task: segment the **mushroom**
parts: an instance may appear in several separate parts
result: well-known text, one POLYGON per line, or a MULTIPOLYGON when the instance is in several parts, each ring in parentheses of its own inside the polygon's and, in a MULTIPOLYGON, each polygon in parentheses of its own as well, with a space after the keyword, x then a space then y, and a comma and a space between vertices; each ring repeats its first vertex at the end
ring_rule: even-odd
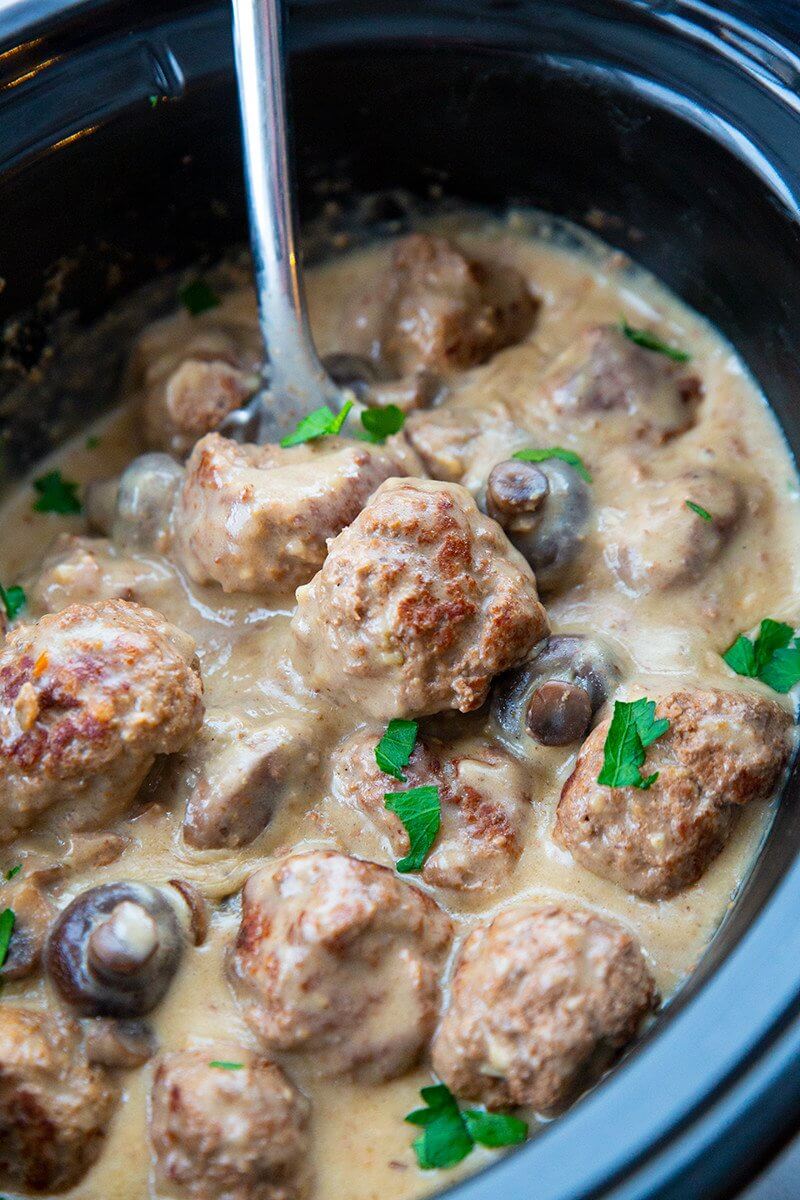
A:
POLYGON ((46 951, 46 968, 60 996, 85 1016, 135 1017, 149 1012, 162 1000, 178 967, 186 940, 190 917, 176 891, 172 903, 160 889, 128 880, 95 887, 78 895, 61 914, 51 932, 46 951))
POLYGON ((343 352, 337 352, 326 355, 322 360, 322 364, 330 377, 339 387, 351 390, 359 401, 367 401, 373 385, 386 378, 379 368, 371 359, 364 356, 343 352))
POLYGON ((140 550, 164 550, 169 536, 172 512, 184 474, 183 467, 166 453, 153 452, 139 456, 130 463, 120 478, 111 536, 118 545, 140 550))
POLYGON ((506 735, 515 740, 528 735, 543 745, 564 746, 582 739, 590 727, 594 716, 607 699, 619 679, 619 670, 608 651, 594 639, 576 635, 549 637, 534 658, 502 676, 495 687, 492 702, 492 717, 506 735))
POLYGON ((551 591, 562 585, 583 544, 590 510, 590 490, 575 468, 557 458, 535 463, 510 458, 494 466, 488 477, 482 500, 484 509, 503 528, 510 540, 524 556, 534 571, 540 590, 551 591))
POLYGON ((117 1020, 109 1018, 97 1018, 87 1023, 84 1042, 88 1061, 93 1064, 116 1069, 129 1069, 141 1066, 153 1056, 158 1048, 158 1042, 151 1028, 144 1022, 136 1020, 117 1020))

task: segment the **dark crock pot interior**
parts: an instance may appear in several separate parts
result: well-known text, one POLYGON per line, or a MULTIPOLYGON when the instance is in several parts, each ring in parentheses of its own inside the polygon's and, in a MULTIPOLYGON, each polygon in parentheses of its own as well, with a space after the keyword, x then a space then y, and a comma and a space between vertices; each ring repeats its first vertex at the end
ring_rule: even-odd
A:
MULTIPOLYGON (((374 213, 386 224, 403 218, 393 189, 429 196, 432 188, 480 204, 527 203, 584 223, 591 210, 604 214, 603 235, 643 263, 716 324, 739 349, 771 401, 795 453, 800 445, 800 10, 794 3, 728 4, 722 10, 691 0, 298 0, 291 8, 292 85, 302 215, 310 220, 332 196, 346 209, 362 193, 385 192, 374 213)), ((0 14, 0 319, 8 323, 0 384, 0 420, 6 473, 12 478, 113 395, 126 346, 124 321, 109 349, 66 387, 37 376, 66 312, 72 331, 85 329, 141 285, 183 266, 214 259, 246 234, 228 11, 224 4, 28 0, 0 14)), ((796 766, 758 864, 697 971, 653 1029, 610 1079, 527 1146, 449 1194, 459 1199, 563 1200, 614 1195, 619 1200, 728 1196, 776 1150, 800 1119, 800 820, 796 766)))

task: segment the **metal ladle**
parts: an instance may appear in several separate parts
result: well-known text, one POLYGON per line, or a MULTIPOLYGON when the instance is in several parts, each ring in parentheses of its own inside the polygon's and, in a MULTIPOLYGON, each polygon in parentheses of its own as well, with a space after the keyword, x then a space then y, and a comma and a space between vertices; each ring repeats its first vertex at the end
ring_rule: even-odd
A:
POLYGON ((235 60, 243 135, 244 164, 259 320, 265 352, 264 385, 245 406, 230 413, 220 427, 222 433, 237 440, 256 442, 276 441, 294 428, 298 420, 314 409, 326 404, 338 413, 344 401, 341 392, 325 372, 316 353, 306 312, 296 230, 295 203, 287 124, 282 0, 233 0, 235 60))

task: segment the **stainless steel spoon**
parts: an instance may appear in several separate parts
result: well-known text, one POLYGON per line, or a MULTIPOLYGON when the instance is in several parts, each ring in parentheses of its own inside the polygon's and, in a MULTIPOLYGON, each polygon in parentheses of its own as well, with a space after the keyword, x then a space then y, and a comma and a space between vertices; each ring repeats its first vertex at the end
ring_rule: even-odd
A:
POLYGON ((267 442, 281 439, 307 413, 327 403, 337 413, 344 402, 341 393, 322 367, 314 346, 306 313, 296 231, 295 203, 287 124, 282 0, 233 0, 235 57, 243 135, 244 167, 248 198, 252 250, 260 326, 265 349, 264 386, 244 407, 229 414, 219 431, 240 441, 267 442))

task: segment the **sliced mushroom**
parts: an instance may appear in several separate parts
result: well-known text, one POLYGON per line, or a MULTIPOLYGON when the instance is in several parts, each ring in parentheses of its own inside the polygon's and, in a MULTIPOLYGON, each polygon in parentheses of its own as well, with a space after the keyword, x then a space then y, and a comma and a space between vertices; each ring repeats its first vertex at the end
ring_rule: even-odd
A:
POLYGON ((350 389, 361 402, 368 398, 373 386, 386 378, 375 362, 365 356, 343 352, 335 352, 325 356, 322 361, 323 366, 333 381, 340 387, 350 389))
POLYGON ((576 469, 558 458, 536 463, 510 459, 497 464, 489 474, 483 498, 484 510, 502 526, 510 540, 525 557, 534 571, 540 591, 551 591, 563 585, 584 541, 590 510, 590 490, 576 469))
POLYGON ((619 677, 619 669, 607 650, 595 640, 577 635, 549 637, 535 657, 502 677, 495 688, 492 703, 492 716, 505 734, 516 741, 528 735, 543 745, 556 746, 568 745, 583 738, 590 727, 593 718, 615 687, 619 677))
POLYGON ((109 1018, 98 1018, 89 1022, 85 1030, 85 1046, 87 1057, 90 1063, 116 1069, 131 1069, 141 1066, 153 1056, 158 1048, 158 1041, 153 1031, 145 1022, 134 1020, 117 1020, 109 1018))
POLYGON ((176 893, 174 906, 159 889, 135 882, 120 881, 91 889, 81 894, 62 912, 51 933, 46 950, 46 964, 49 975, 62 998, 85 1016, 138 1017, 152 1010, 164 996, 177 969, 187 937, 176 909, 181 902, 176 893))

